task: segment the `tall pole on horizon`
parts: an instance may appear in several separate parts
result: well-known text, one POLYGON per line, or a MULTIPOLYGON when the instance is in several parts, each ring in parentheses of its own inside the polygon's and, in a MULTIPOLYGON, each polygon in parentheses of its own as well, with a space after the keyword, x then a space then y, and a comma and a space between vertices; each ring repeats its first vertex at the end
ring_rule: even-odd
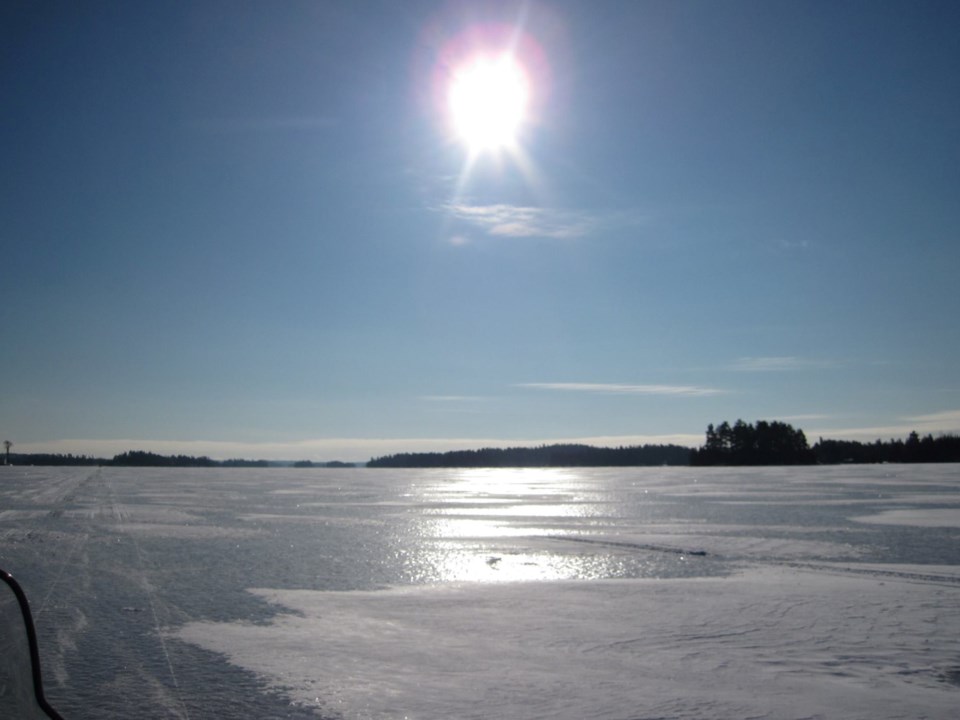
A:
POLYGON ((10 440, 6 440, 3 442, 5 450, 5 459, 4 464, 9 466, 10 453, 10 449, 13 444, 10 440))

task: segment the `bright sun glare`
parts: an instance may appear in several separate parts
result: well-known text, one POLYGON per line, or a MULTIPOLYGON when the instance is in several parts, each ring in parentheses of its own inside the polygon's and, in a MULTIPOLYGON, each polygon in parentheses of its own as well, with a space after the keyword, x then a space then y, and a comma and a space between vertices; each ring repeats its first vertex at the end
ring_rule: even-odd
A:
POLYGON ((478 57, 460 67, 454 74, 448 91, 448 102, 454 128, 459 138, 470 148, 471 152, 496 151, 514 146, 525 119, 529 95, 527 80, 524 72, 509 53, 494 57, 478 57))

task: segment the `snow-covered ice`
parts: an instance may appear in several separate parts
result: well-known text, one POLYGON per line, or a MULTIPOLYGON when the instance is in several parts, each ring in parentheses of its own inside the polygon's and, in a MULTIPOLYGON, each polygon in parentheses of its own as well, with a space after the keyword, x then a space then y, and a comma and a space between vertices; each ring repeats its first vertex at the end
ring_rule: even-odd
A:
POLYGON ((757 567, 722 578, 490 584, 449 584, 368 592, 326 592, 260 589, 252 591, 286 610, 268 625, 188 623, 178 636, 217 651, 293 689, 297 700, 349 718, 802 718, 881 718, 954 717, 960 693, 953 681, 960 668, 957 588, 930 585, 905 577, 859 575, 777 567, 757 567))
POLYGON ((508 718, 954 718, 960 695, 960 465, 804 468, 492 470, 428 470, 0 468, 0 566, 14 573, 28 591, 38 624, 49 697, 71 720, 129 718, 508 718))

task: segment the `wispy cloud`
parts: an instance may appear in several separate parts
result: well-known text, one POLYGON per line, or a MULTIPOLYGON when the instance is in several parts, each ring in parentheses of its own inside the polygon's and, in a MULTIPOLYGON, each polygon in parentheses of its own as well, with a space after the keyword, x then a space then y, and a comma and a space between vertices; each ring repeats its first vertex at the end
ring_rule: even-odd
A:
POLYGON ((744 357, 737 360, 728 367, 729 370, 740 372, 782 372, 808 369, 832 367, 834 363, 830 361, 789 356, 773 356, 771 357, 744 357))
POLYGON ((422 396, 418 398, 428 412, 436 413, 466 415, 471 414, 480 414, 486 412, 489 407, 488 402, 493 398, 480 396, 456 395, 432 395, 428 396, 422 396))
POLYGON ((474 402, 481 402, 486 400, 487 398, 479 396, 449 395, 433 395, 431 396, 421 396, 420 400, 428 402, 441 403, 474 402))
POLYGON ((808 431, 808 437, 821 436, 827 438, 856 440, 869 442, 877 439, 904 438, 913 430, 922 435, 960 434, 960 410, 949 410, 934 413, 896 418, 891 424, 878 426, 851 428, 820 428, 808 431))
POLYGON ((809 414, 783 415, 773 414, 769 417, 774 417, 781 421, 788 422, 819 421, 825 420, 831 418, 832 416, 828 414, 823 414, 811 413, 809 414))
POLYGON ((941 412, 912 416, 908 416, 903 419, 909 422, 914 422, 920 425, 927 426, 931 425, 946 426, 956 428, 960 428, 960 410, 950 410, 941 412))
POLYGON ((712 396, 728 393, 721 389, 683 385, 639 384, 585 383, 523 383, 516 386, 520 387, 543 390, 598 393, 603 394, 632 395, 681 396, 693 397, 712 396))
POLYGON ((445 210, 454 217, 481 229, 488 235, 503 237, 535 237, 565 239, 584 236, 596 223, 591 217, 583 213, 504 204, 486 205, 474 205, 457 203, 446 205, 445 210))
POLYGON ((798 240, 791 240, 783 238, 776 238, 774 241, 776 247, 782 250, 790 251, 797 250, 805 250, 809 248, 809 243, 806 239, 798 240))

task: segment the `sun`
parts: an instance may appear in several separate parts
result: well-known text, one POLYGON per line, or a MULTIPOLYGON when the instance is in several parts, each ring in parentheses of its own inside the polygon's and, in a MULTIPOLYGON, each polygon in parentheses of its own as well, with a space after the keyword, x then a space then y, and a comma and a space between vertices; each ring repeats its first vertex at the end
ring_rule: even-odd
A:
POLYGON ((529 96, 528 80, 523 69, 509 53, 499 55, 474 57, 453 71, 448 90, 448 107, 454 131, 472 153, 495 152, 514 147, 526 119, 529 96))

